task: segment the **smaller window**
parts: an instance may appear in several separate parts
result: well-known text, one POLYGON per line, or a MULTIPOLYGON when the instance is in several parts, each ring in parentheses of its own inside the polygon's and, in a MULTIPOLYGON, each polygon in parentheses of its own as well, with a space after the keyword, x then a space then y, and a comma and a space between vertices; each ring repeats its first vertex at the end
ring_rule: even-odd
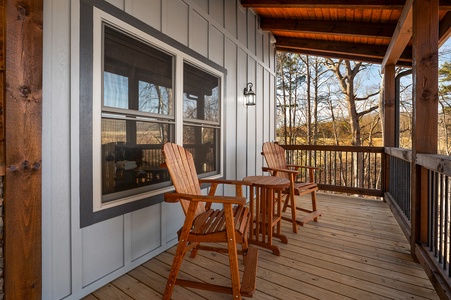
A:
POLYGON ((184 117, 183 136, 183 141, 184 147, 192 153, 194 158, 197 173, 204 176, 212 174, 217 174, 220 172, 219 167, 220 153, 219 149, 220 129, 220 78, 210 74, 188 63, 184 63, 184 98, 183 113, 184 117))

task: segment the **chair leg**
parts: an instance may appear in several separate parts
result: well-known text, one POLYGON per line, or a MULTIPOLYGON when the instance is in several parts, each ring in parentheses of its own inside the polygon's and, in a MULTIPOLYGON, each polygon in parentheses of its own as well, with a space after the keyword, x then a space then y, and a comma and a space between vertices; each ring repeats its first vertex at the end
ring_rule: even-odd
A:
POLYGON ((282 212, 286 212, 287 208, 288 206, 289 208, 289 206, 288 202, 290 198, 288 194, 285 194, 284 198, 285 196, 285 198, 283 202, 284 204, 282 210, 282 212))
POLYGON ((181 266, 185 253, 186 245, 187 245, 186 241, 182 242, 182 240, 180 240, 177 247, 176 254, 175 254, 170 273, 168 277, 168 279, 163 297, 164 300, 170 300, 172 295, 177 277, 178 272, 181 266))
MULTIPOLYGON (((317 211, 316 198, 316 191, 314 191, 311 193, 312 205, 312 211, 315 212, 317 211)), ((315 217, 314 220, 316 222, 318 222, 318 217, 315 217)))
POLYGON ((248 251, 249 246, 248 239, 248 234, 245 233, 242 238, 241 248, 242 250, 243 260, 243 264, 247 263, 245 262, 248 251))
POLYGON ((289 195, 290 199, 291 210, 292 218, 292 224, 293 232, 296 233, 298 232, 296 218, 296 206, 294 192, 289 195))
POLYGON ((197 243, 197 246, 192 249, 191 251, 190 258, 195 258, 197 254, 198 250, 198 247, 200 243, 197 243))
POLYGON ((238 259, 235 233, 233 215, 231 205, 224 205, 224 209, 226 218, 226 227, 228 248, 230 271, 231 275, 232 289, 233 299, 241 299, 241 287, 239 270, 238 265, 238 259))
POLYGON ((187 250, 187 246, 189 241, 189 236, 190 232, 193 222, 195 213, 197 206, 197 202, 191 202, 188 209, 183 227, 180 235, 178 244, 176 252, 168 279, 163 297, 163 300, 170 300, 173 292, 177 277, 178 273, 187 250))

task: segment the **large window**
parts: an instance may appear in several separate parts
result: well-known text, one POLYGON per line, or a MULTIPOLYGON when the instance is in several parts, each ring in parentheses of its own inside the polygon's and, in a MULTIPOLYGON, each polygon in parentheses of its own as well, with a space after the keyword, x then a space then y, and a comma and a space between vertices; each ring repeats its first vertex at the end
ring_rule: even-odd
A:
POLYGON ((80 1, 80 81, 79 96, 73 99, 79 102, 78 114, 74 116, 74 125, 78 116, 78 128, 74 128, 73 142, 79 146, 79 159, 74 168, 74 174, 79 182, 80 208, 80 225, 83 227, 163 201, 163 194, 173 190, 168 172, 163 167, 162 145, 168 141, 183 145, 193 153, 198 172, 203 177, 222 176, 221 111, 222 83, 226 70, 208 59, 104 1, 80 1))
POLYGON ((173 57, 145 43, 105 25, 104 30, 104 54, 102 120, 101 124, 102 180, 102 202, 107 202, 138 193, 157 188, 164 182, 169 182, 168 172, 160 167, 163 161, 161 153, 162 144, 168 141, 174 141, 174 123, 173 74, 173 57))

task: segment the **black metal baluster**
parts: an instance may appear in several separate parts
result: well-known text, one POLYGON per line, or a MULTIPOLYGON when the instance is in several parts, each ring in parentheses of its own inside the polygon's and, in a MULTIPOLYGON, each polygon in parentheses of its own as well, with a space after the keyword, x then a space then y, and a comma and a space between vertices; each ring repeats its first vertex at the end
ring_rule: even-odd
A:
POLYGON ((439 195, 437 220, 438 224, 438 258, 439 264, 442 263, 442 259, 443 239, 443 203, 444 195, 443 190, 444 183, 443 178, 443 174, 439 174, 439 195))
POLYGON ((434 232, 434 238, 433 242, 434 252, 434 256, 437 257, 438 251, 438 177, 436 172, 434 172, 434 200, 433 198, 434 204, 434 214, 433 218, 434 232))
POLYGON ((448 223, 448 219, 449 211, 448 213, 449 203, 449 177, 445 175, 445 180, 444 185, 445 183, 444 199, 445 203, 444 204, 444 239, 443 237, 444 242, 443 257, 444 255, 443 264, 443 269, 445 270, 447 269, 448 255, 448 243, 449 241, 448 236, 449 228, 448 223))
POLYGON ((428 174, 428 188, 429 186, 428 193, 428 241, 429 251, 433 250, 433 222, 432 224, 433 216, 433 187, 433 173, 429 169, 428 174))

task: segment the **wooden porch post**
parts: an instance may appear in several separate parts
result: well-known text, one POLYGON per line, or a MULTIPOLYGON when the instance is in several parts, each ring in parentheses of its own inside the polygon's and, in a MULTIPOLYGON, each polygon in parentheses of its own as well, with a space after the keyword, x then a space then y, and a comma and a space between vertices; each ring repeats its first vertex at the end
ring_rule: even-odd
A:
POLYGON ((395 120, 396 116, 395 101, 395 65, 391 64, 392 65, 386 65, 383 71, 384 75, 384 92, 383 96, 384 126, 384 134, 383 139, 384 147, 396 147, 395 134, 395 120))
MULTIPOLYGON (((382 71, 384 75, 383 101, 382 105, 383 117, 383 143, 384 147, 395 147, 396 145, 395 137, 397 136, 395 133, 396 128, 395 127, 396 110, 395 105, 395 67, 394 63, 389 65, 385 65, 382 71)), ((386 192, 389 186, 390 178, 390 161, 385 154, 384 165, 384 175, 385 180, 382 187, 383 191, 386 192)))
POLYGON ((421 182, 426 181, 425 174, 416 164, 416 153, 422 153, 433 154, 437 153, 438 101, 438 49, 439 27, 438 0, 413 0, 413 117, 412 140, 412 159, 411 194, 412 199, 411 214, 411 245, 412 253, 415 257, 416 244, 422 242, 421 237, 421 232, 427 224, 425 220, 421 218, 421 211, 427 209, 427 199, 423 199, 425 194, 421 189, 421 182))
POLYGON ((40 299, 42 295, 41 254, 41 148, 42 134, 41 130, 42 114, 42 61, 43 39, 43 0, 3 0, 5 9, 6 23, 5 45, 6 53, 5 82, 5 138, 6 144, 5 149, 6 169, 4 189, 5 243, 5 255, 4 277, 5 299, 40 299))

